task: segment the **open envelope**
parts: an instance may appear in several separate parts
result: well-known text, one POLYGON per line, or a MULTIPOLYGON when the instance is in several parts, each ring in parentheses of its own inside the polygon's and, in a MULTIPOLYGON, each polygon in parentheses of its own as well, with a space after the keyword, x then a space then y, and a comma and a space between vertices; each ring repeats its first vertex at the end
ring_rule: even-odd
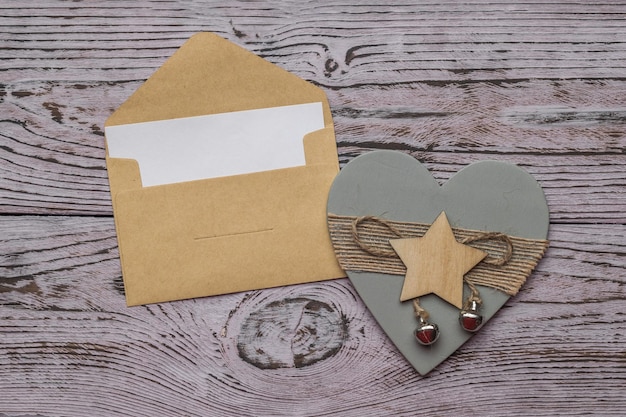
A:
POLYGON ((136 160, 110 157, 107 150, 107 163, 127 304, 137 305, 338 278, 346 276, 337 263, 326 226, 326 204, 330 186, 339 169, 330 107, 322 90, 214 34, 202 33, 192 37, 125 102, 106 121, 106 127, 128 124, 317 102, 322 102, 325 128, 306 135, 303 139, 306 165, 239 175, 144 187, 136 160))

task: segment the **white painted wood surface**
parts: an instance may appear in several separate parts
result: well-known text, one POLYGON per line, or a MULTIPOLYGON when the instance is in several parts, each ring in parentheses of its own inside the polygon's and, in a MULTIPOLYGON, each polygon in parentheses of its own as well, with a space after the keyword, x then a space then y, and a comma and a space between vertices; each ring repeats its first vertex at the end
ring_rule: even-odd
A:
POLYGON ((453 1, 388 4, 384 2, 168 1, 143 0, 138 2, 45 0, 34 3, 7 1, 0 3, 0 416, 235 416, 530 415, 626 415, 626 306, 626 2, 537 2, 453 1), (473 339, 427 377, 420 377, 403 359, 379 329, 346 279, 134 308, 125 307, 105 166, 102 130, 105 118, 191 35, 199 31, 214 31, 325 89, 332 107, 341 164, 371 149, 398 149, 424 161, 441 182, 472 161, 494 159, 517 163, 534 175, 544 188, 551 210, 550 248, 523 290, 473 339))

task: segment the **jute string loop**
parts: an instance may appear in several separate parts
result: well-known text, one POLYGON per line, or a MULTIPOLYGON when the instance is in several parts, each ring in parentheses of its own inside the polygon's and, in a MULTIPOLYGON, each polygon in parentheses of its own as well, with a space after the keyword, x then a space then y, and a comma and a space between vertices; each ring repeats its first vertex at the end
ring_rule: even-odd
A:
POLYGON ((354 219, 352 223, 352 237, 359 247, 363 250, 372 255, 377 256, 391 257, 396 256, 396 252, 392 249, 379 248, 376 246, 367 244, 360 239, 358 228, 359 224, 368 221, 376 222, 388 228, 390 232, 398 238, 402 237, 401 233, 388 221, 384 219, 372 216, 362 216, 354 219))
POLYGON ((413 306, 416 318, 419 320, 420 319, 423 321, 427 321, 429 317, 429 315, 428 311, 421 307, 419 303, 419 298, 415 298, 414 300, 413 298, 413 306))
POLYGON ((473 302, 476 302, 479 307, 482 303, 482 300, 479 292, 475 285, 471 281, 466 278, 464 280, 466 284, 470 290, 470 294, 468 298, 466 300, 464 304, 463 308, 467 310, 471 307, 473 302))
POLYGON ((479 241, 496 240, 504 242, 506 246, 505 250, 502 256, 499 258, 494 257, 490 254, 484 259, 481 261, 484 263, 497 266, 503 266, 511 259, 513 251, 513 245, 510 238, 506 234, 495 232, 485 232, 472 237, 467 237, 461 240, 460 243, 467 244, 479 241))

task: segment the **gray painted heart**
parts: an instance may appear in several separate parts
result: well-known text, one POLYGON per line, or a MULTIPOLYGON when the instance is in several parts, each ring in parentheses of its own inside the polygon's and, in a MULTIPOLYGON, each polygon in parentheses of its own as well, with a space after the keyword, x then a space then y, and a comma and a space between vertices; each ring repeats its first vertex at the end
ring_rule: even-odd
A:
MULTIPOLYGON (((376 216, 397 221, 431 224, 441 212, 445 211, 452 227, 497 232, 529 239, 547 239, 549 214, 543 191, 533 177, 515 165, 493 161, 485 161, 472 164, 462 170, 441 186, 437 182, 423 165, 408 155, 392 151, 373 151, 356 158, 344 167, 333 183, 329 196, 328 213, 344 216, 376 216)), ((421 375, 426 374, 458 349, 472 334, 465 331, 459 326, 459 310, 433 294, 420 297, 420 304, 427 309, 440 330, 440 339, 429 347, 417 345, 413 332, 417 325, 411 301, 400 302, 400 295, 405 276, 346 270, 348 277, 379 324, 399 350, 421 375)), ((492 288, 480 286, 483 320, 487 321, 508 301, 509 295, 492 288)), ((498 328, 488 327, 491 332, 498 328)))

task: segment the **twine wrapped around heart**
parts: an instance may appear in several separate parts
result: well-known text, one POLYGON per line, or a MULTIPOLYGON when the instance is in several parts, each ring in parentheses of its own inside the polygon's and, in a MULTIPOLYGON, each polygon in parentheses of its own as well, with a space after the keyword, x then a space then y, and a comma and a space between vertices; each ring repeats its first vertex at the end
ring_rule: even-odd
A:
MULTIPOLYGON (((344 216, 328 213, 329 230, 338 260, 342 268, 347 271, 357 271, 401 275, 406 274, 406 268, 389 243, 389 239, 422 237, 431 225, 422 223, 402 222, 371 216, 344 216)), ((510 236, 501 233, 480 231, 460 228, 452 228, 457 241, 473 246, 488 253, 487 257, 466 274, 465 281, 474 295, 476 294, 475 285, 481 285, 496 289, 512 296, 518 292, 547 249, 548 241, 510 236)))

